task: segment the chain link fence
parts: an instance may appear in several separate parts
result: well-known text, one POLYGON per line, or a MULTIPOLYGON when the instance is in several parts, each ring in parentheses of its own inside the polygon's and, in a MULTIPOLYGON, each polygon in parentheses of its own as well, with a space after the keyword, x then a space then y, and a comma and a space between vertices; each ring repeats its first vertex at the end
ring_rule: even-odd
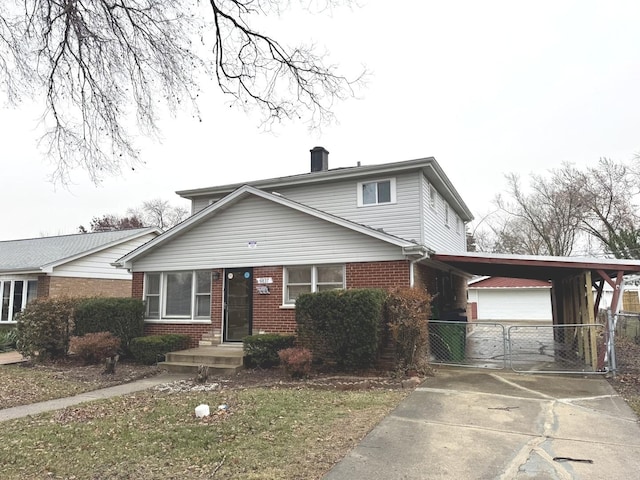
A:
POLYGON ((615 334, 617 339, 628 339, 640 345, 640 314, 631 312, 618 312, 615 328, 615 334))
POLYGON ((504 325, 500 323, 453 321, 431 320, 429 324, 430 352, 431 362, 436 364, 495 369, 510 368, 517 372, 566 373, 601 373, 597 367, 603 360, 605 347, 604 328, 603 324, 575 325, 504 325))
POLYGON ((503 325, 491 323, 470 323, 463 321, 450 321, 430 320, 429 325, 430 350, 431 362, 444 365, 454 365, 485 368, 502 369, 506 366, 506 360, 505 329, 503 325))
POLYGON ((515 372, 565 373, 600 373, 598 366, 604 356, 605 341, 604 334, 604 324, 571 324, 561 325, 510 326, 507 331, 510 366, 515 372))

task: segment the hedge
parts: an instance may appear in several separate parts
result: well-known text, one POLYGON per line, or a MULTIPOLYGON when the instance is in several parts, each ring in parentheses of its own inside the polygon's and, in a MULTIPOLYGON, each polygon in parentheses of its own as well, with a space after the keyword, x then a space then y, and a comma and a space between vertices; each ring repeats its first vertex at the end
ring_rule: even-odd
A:
POLYGON ((58 297, 54 298, 37 299, 27 305, 24 310, 16 316, 17 324, 17 348, 20 353, 35 360, 42 360, 62 358, 68 354, 69 340, 73 330, 74 310, 78 303, 77 299, 58 297))
POLYGON ((170 352, 185 349, 189 343, 190 339, 189 335, 173 334, 166 334, 164 335, 155 335, 133 338, 130 343, 130 348, 131 354, 137 362, 145 364, 153 364, 164 359, 165 354, 170 352))
POLYGON ((295 337, 291 335, 267 334, 248 336, 243 339, 243 347, 245 355, 245 362, 248 367, 257 366, 263 368, 267 368, 278 365, 281 361, 278 355, 278 351, 293 347, 295 341, 295 337))
POLYGON ((296 318, 299 342, 313 352, 314 358, 335 364, 339 369, 366 368, 373 366, 377 359, 383 327, 383 310, 386 292, 379 289, 352 289, 350 290, 337 290, 301 295, 296 300, 296 318))
POLYGON ((74 335, 81 336, 91 333, 104 332, 109 332, 120 339, 122 352, 126 355, 130 354, 130 347, 131 339, 144 335, 144 320, 145 308, 142 300, 131 298, 89 298, 81 301, 77 306, 74 317, 75 321, 74 335))

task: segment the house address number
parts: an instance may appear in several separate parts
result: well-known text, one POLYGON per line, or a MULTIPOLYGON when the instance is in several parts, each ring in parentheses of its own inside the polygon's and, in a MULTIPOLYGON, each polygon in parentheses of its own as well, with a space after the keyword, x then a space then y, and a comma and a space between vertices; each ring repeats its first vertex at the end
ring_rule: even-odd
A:
POLYGON ((259 277, 256 279, 258 284, 272 284, 273 282, 273 278, 271 277, 259 277))

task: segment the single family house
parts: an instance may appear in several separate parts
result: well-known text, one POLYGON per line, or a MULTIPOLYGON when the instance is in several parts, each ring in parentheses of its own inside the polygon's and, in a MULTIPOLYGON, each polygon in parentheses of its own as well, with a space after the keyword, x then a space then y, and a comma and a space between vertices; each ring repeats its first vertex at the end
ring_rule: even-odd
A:
POLYGON ((133 273, 133 296, 144 299, 146 304, 146 333, 184 333, 190 335, 194 346, 205 336, 219 342, 240 342, 245 336, 262 332, 291 333, 295 331, 295 300, 302 293, 336 289, 370 287, 420 286, 438 294, 436 300, 441 310, 466 307, 466 277, 428 258, 434 250, 466 252, 465 224, 473 219, 470 211, 435 159, 427 158, 393 163, 332 169, 328 168, 328 152, 321 146, 311 150, 311 167, 309 173, 244 183, 178 191, 179 195, 191 201, 192 217, 121 258, 117 263, 133 273))
POLYGON ((24 308, 28 302, 36 298, 67 296, 131 296, 132 275, 125 270, 115 269, 112 263, 126 253, 142 245, 158 235, 160 231, 154 227, 128 230, 56 236, 6 241, 0 241, 0 323, 10 324, 15 322, 14 316, 24 308))

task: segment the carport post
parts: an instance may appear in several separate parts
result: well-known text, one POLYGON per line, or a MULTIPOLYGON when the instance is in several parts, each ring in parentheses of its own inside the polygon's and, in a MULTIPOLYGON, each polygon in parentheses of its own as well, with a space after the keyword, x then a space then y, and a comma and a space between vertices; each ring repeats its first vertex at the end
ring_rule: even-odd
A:
POLYGON ((615 316, 615 321, 611 308, 607 308, 607 318, 608 328, 607 349, 609 364, 609 368, 615 378, 617 367, 616 363, 615 346, 615 326, 617 318, 617 313, 615 316))

